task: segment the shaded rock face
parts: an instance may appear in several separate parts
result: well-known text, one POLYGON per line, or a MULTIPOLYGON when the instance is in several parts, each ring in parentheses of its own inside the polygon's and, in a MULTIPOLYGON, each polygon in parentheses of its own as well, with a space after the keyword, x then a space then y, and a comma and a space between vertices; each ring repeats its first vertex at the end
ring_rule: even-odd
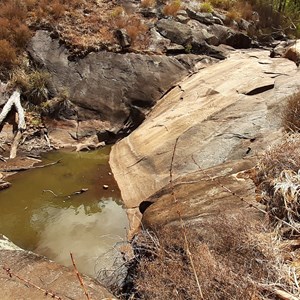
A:
MULTIPOLYGON (((173 180, 190 173, 222 164, 225 162, 254 156, 269 147, 270 143, 279 138, 281 124, 280 111, 285 99, 300 87, 300 75, 295 64, 285 59, 270 59, 267 51, 233 52, 228 59, 211 66, 191 76, 179 84, 161 99, 141 126, 127 137, 113 146, 110 158, 110 164, 121 191, 123 199, 127 207, 132 209, 169 183, 170 179, 170 167, 172 161, 172 176, 173 180)), ((185 191, 189 193, 189 184, 185 191)))
POLYGON ((118 54, 106 52, 91 53, 84 58, 77 61, 71 61, 67 58, 69 54, 63 45, 60 45, 58 40, 51 38, 49 33, 44 31, 38 31, 31 41, 28 50, 34 62, 46 69, 51 75, 51 91, 53 95, 58 94, 62 91, 66 91, 69 95, 69 99, 77 108, 77 116, 79 120, 96 119, 109 122, 115 127, 122 128, 126 122, 137 126, 143 118, 145 109, 149 109, 160 97, 165 92, 180 79, 187 74, 187 69, 174 58, 163 56, 153 56, 133 54, 118 54))
MULTIPOLYGON (((22 250, 0 234, 0 282, 1 286, 0 293, 0 299, 4 300, 21 299, 39 300, 46 297, 43 292, 30 286, 19 280, 13 275, 11 279, 1 267, 10 268, 13 273, 44 289, 53 293, 63 299, 74 299, 81 300, 85 297, 77 277, 74 271, 46 259, 46 258, 36 255, 31 252, 22 250)), ((105 299, 103 298, 115 299, 106 289, 87 276, 82 276, 89 294, 92 299, 105 299)))
MULTIPOLYGON (((182 46, 181 47, 177 46, 177 52, 182 53, 190 52, 196 54, 205 54, 220 59, 226 58, 226 55, 221 47, 216 47, 223 43, 237 49, 244 49, 251 48, 253 44, 252 39, 245 33, 237 31, 223 25, 223 21, 218 17, 210 13, 202 13, 196 12, 188 8, 186 11, 186 15, 182 21, 176 16, 176 20, 172 19, 160 19, 156 24, 156 29, 161 36, 152 33, 151 38, 151 50, 171 53, 170 48, 170 43, 182 46)), ((173 44, 172 48, 176 48, 173 44)))
POLYGON ((172 42, 177 44, 184 45, 188 43, 191 40, 192 36, 191 28, 188 25, 177 22, 173 20, 165 19, 161 19, 163 20, 159 20, 156 26, 160 34, 166 38, 168 38, 172 42))
POLYGON ((230 33, 226 40, 226 44, 233 47, 237 49, 243 49, 250 48, 252 43, 252 41, 250 37, 243 33, 230 33))

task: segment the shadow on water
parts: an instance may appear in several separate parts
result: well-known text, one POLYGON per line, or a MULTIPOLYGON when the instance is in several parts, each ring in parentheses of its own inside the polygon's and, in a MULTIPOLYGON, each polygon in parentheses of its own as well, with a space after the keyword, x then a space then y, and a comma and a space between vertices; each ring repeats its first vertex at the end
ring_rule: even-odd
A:
POLYGON ((120 193, 116 183, 110 173, 110 169, 108 163, 109 147, 98 151, 81 153, 60 151, 44 154, 43 163, 54 161, 61 159, 61 163, 44 168, 30 170, 19 173, 9 178, 12 185, 9 189, 0 192, 0 232, 7 236, 16 244, 21 247, 35 252, 67 266, 71 265, 69 251, 73 251, 79 271, 95 277, 94 265, 98 257, 109 250, 115 243, 125 239, 128 222, 125 211, 122 209, 120 193), (82 189, 88 189, 85 193, 68 196, 82 189), (109 185, 107 190, 103 189, 103 185, 109 185))

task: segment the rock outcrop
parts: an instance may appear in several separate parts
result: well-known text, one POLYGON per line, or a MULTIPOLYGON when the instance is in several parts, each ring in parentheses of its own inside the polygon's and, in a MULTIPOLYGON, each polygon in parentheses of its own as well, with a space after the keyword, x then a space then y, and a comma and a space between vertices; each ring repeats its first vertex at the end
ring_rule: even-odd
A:
POLYGON ((300 64, 300 40, 284 40, 286 41, 276 42, 271 50, 270 55, 270 57, 274 58, 275 57, 284 57, 290 60, 295 62, 298 67, 300 64))
POLYGON ((297 40, 293 45, 289 46, 284 55, 284 57, 285 57, 295 62, 298 67, 300 64, 300 40, 297 40))
POLYGON ((155 55, 123 54, 118 54, 111 52, 90 53, 85 57, 76 61, 71 61, 67 49, 56 39, 52 39, 49 33, 45 31, 37 31, 30 44, 28 50, 34 62, 49 72, 51 76, 50 94, 57 95, 62 92, 66 93, 70 101, 75 105, 77 112, 77 119, 82 120, 93 119, 110 122, 110 127, 120 129, 125 126, 138 126, 144 118, 144 111, 153 106, 160 97, 178 81, 187 75, 188 71, 176 58, 155 55))
MULTIPOLYGON (((237 160, 256 155, 268 147, 272 141, 280 137, 280 110, 287 96, 295 92, 300 85, 300 74, 294 63, 282 58, 276 59, 269 59, 267 51, 233 52, 228 59, 211 66, 191 76, 179 84, 160 100, 143 124, 136 130, 113 147, 110 158, 110 164, 121 191, 123 199, 131 215, 135 215, 141 202, 161 189, 169 183, 171 174, 173 180, 199 170, 216 166, 228 161, 237 160)), ((186 194, 193 198, 193 193, 188 184, 185 188, 186 194)))
MULTIPOLYGON (((73 299, 82 300, 85 296, 76 275, 74 271, 66 267, 64 267, 45 258, 28 251, 23 250, 12 243, 4 236, 0 235, 0 285, 1 283, 0 298, 3 300, 22 299, 39 300, 46 297, 43 292, 18 279, 14 276, 10 277, 3 268, 10 268, 10 271, 22 278, 42 288, 47 291, 50 291, 63 299, 73 299)), ((112 294, 89 277, 83 275, 83 279, 88 292, 92 299, 115 299, 112 294)), ((48 297, 51 298, 50 294, 48 297)))
POLYGON ((224 217, 239 217, 245 221, 248 219, 258 219, 261 213, 250 205, 258 205, 255 201, 255 185, 251 179, 251 168, 255 166, 255 159, 246 159, 244 160, 231 161, 208 169, 204 171, 200 170, 184 175, 178 178, 171 184, 170 183, 146 200, 152 203, 144 212, 142 221, 144 226, 156 230, 166 225, 180 225, 179 217, 183 219, 185 224, 191 223, 195 226, 196 223, 209 222, 213 223, 216 218, 221 215, 224 217))

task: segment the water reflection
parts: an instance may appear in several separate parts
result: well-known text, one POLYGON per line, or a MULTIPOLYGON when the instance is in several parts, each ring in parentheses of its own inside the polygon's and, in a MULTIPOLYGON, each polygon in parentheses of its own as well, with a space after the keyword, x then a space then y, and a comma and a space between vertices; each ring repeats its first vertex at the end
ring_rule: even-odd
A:
POLYGON ((6 235, 20 247, 34 251, 60 263, 67 265, 71 264, 69 252, 73 252, 80 271, 94 276, 94 267, 96 259, 126 235, 127 217, 120 204, 120 194, 113 177, 109 175, 108 157, 109 149, 90 153, 58 152, 50 153, 44 158, 45 162, 61 159, 61 163, 50 167, 32 170, 20 173, 10 179, 13 187, 0 192, 0 232, 6 235), (67 196, 85 187, 87 192, 77 195, 67 196), (102 189, 104 184, 110 187, 106 190, 102 189))
POLYGON ((101 211, 95 213, 87 210, 83 204, 76 208, 72 207, 61 209, 51 207, 41 210, 35 211, 32 217, 32 227, 42 228, 38 220, 45 219, 43 215, 47 214, 52 217, 47 219, 43 226, 35 252, 44 254, 45 256, 50 257, 57 262, 71 266, 70 256, 69 252, 73 252, 79 269, 86 274, 95 275, 94 268, 98 257, 108 251, 115 243, 119 242, 125 238, 125 228, 127 225, 127 221, 124 215, 122 208, 113 201, 108 200, 99 202, 101 211))

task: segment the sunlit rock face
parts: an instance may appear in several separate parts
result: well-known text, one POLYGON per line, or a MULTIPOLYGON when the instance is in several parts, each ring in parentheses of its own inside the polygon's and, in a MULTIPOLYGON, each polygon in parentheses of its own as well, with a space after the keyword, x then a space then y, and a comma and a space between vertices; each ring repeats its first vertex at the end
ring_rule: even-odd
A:
MULTIPOLYGON (((1 268, 0 273, 0 281, 1 287, 0 294, 0 298, 4 300, 17 299, 26 299, 39 300, 46 296, 43 291, 26 284, 21 280, 15 277, 14 274, 30 282, 47 291, 50 291, 58 297, 82 300, 83 296, 82 288, 73 270, 48 260, 31 252, 23 250, 15 245, 3 236, 0 236, 0 265, 9 268, 13 274, 11 278, 5 270, 1 268)), ((86 276, 83 276, 89 295, 94 299, 113 298, 113 296, 104 288, 98 284, 92 279, 86 276)))
MULTIPOLYGON (((294 62, 282 58, 270 59, 268 51, 238 51, 231 53, 228 59, 208 67, 191 76, 180 83, 160 100, 140 127, 127 137, 113 146, 110 158, 110 164, 121 191, 123 200, 128 208, 132 209, 137 208, 141 202, 160 190, 169 183, 171 172, 173 180, 199 170, 221 165, 225 162, 232 161, 254 156, 264 150, 281 135, 280 131, 281 125, 280 111, 287 97, 295 92, 300 86, 300 75, 294 62)), ((187 195, 189 190, 189 184, 185 187, 187 195)))

